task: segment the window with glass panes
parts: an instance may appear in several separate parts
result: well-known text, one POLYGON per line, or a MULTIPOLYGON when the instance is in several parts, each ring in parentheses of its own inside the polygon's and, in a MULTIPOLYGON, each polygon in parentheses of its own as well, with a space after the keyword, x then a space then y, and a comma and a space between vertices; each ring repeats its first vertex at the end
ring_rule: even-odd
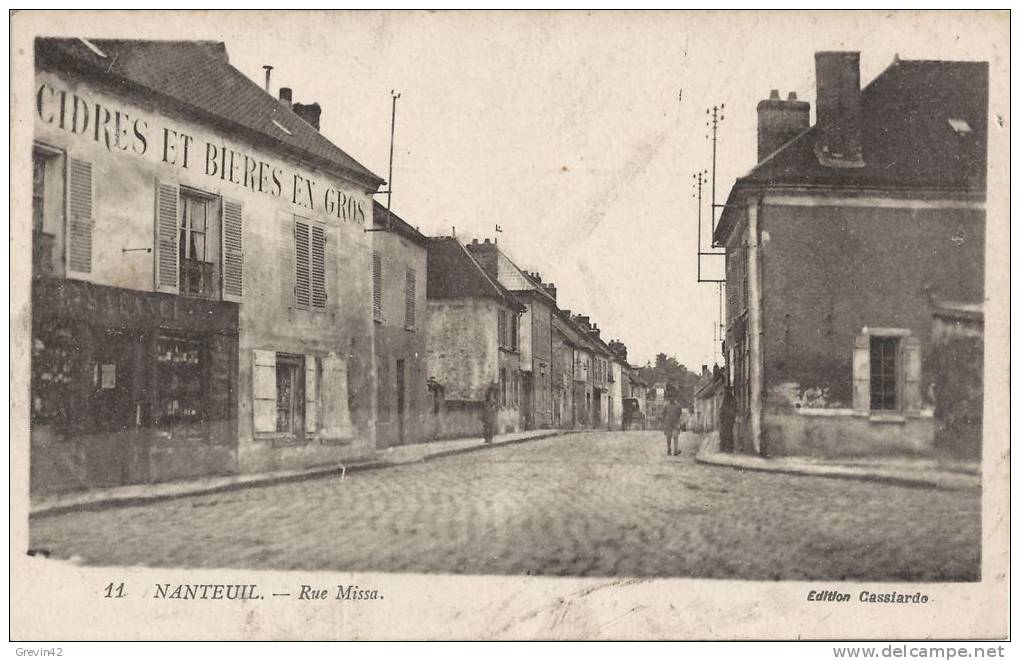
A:
POLYGON ((217 264, 219 263, 219 199, 208 195, 182 189, 180 193, 180 206, 181 210, 178 247, 180 276, 179 281, 181 293, 198 296, 214 296, 218 294, 217 264))
POLYGON ((872 336, 870 340, 870 394, 872 410, 897 410, 897 366, 898 338, 894 337, 872 336))

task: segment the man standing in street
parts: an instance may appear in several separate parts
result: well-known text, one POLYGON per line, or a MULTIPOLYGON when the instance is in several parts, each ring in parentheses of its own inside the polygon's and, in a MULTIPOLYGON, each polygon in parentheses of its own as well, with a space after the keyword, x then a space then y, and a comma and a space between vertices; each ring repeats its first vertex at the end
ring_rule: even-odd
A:
POLYGON ((669 401, 663 411, 663 430, 665 434, 667 443, 667 456, 680 455, 678 431, 678 428, 682 410, 674 395, 669 401))

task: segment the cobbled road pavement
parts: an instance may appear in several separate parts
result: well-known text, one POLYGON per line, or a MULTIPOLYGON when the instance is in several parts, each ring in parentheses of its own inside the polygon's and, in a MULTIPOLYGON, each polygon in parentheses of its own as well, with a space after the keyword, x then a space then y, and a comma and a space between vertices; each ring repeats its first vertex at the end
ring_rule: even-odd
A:
POLYGON ((525 575, 706 577, 763 580, 822 580, 974 581, 980 579, 980 493, 903 487, 857 481, 751 472, 694 463, 695 437, 684 435, 683 456, 669 458, 660 432, 584 432, 385 469, 350 474, 344 482, 334 477, 106 510, 42 517, 31 522, 31 547, 90 565, 271 569, 525 575))

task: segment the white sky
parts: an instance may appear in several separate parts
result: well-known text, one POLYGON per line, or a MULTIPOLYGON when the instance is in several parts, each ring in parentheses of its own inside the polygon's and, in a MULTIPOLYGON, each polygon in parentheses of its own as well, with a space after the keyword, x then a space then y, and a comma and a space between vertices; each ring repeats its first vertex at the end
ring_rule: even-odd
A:
POLYGON ((756 105, 773 87, 814 104, 814 51, 861 50, 862 84, 870 81, 898 55, 905 59, 991 59, 993 70, 1008 66, 1008 38, 982 38, 1008 30, 1008 19, 987 14, 771 13, 476 13, 372 12, 331 14, 248 12, 239 15, 163 13, 144 30, 109 15, 81 35, 82 15, 54 15, 52 34, 100 37, 211 39, 225 41, 232 64, 261 85, 264 64, 274 65, 272 88, 293 87, 295 101, 323 105, 322 133, 383 178, 387 175, 391 88, 403 94, 398 102, 393 209, 428 235, 455 232, 463 239, 492 237, 495 224, 502 226, 499 243, 518 265, 557 283, 561 307, 591 315, 607 340, 618 337, 628 345, 631 362, 641 364, 663 350, 693 368, 716 360, 713 327, 718 318, 717 285, 695 284, 695 201, 692 197, 692 172, 710 167, 711 147, 705 136, 706 108, 721 102, 727 106, 719 137, 717 201, 722 204, 734 179, 753 166, 756 154, 756 105))

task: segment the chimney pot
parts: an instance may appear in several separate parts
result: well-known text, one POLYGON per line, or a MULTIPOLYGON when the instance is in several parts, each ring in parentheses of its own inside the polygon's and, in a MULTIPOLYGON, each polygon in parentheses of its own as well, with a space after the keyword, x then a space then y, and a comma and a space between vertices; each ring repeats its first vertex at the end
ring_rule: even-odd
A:
POLYGON ((293 111, 302 119, 318 131, 320 128, 320 121, 322 109, 319 103, 304 104, 300 103, 294 103, 292 107, 293 111))
POLYGON ((758 150, 758 162, 762 161, 810 126, 810 103, 796 100, 795 92, 786 100, 781 99, 778 90, 772 90, 769 98, 761 101, 757 104, 758 124, 757 142, 758 150))
POLYGON ((478 240, 477 238, 473 238, 471 244, 474 245, 478 245, 478 240))
POLYGON ((484 244, 490 244, 490 240, 489 238, 485 238, 484 240, 484 244))
POLYGON ((289 107, 291 107, 292 103, 292 96, 293 92, 291 88, 287 87, 281 87, 279 90, 279 100, 289 107))
POLYGON ((790 91, 788 95, 788 100, 792 101, 796 101, 797 99, 797 93, 794 91, 790 91))
POLYGON ((270 87, 271 71, 275 68, 271 65, 263 65, 263 69, 265 70, 265 90, 267 93, 270 92, 270 87))

